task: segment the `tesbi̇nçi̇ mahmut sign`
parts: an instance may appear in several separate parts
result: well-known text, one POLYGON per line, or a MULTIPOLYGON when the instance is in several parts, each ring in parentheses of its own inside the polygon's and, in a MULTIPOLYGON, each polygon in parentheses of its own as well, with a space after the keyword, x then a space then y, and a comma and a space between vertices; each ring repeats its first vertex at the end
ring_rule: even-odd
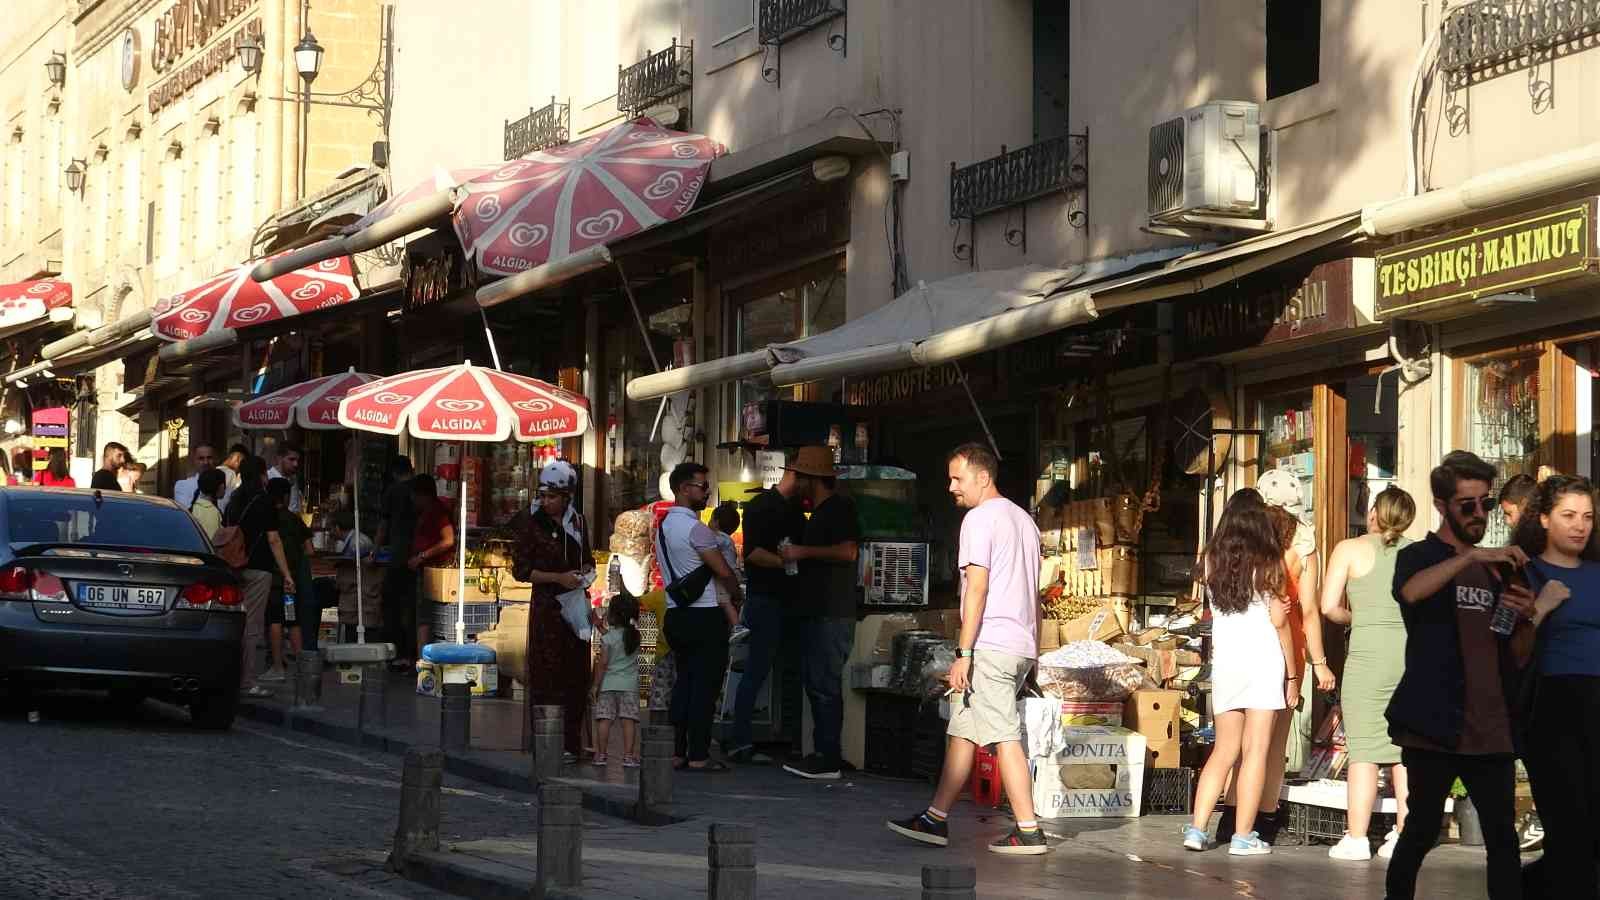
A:
POLYGON ((1515 292, 1590 272, 1594 257, 1597 198, 1588 199, 1400 245, 1375 254, 1375 303, 1377 318, 1428 316, 1447 308, 1499 293, 1515 292))

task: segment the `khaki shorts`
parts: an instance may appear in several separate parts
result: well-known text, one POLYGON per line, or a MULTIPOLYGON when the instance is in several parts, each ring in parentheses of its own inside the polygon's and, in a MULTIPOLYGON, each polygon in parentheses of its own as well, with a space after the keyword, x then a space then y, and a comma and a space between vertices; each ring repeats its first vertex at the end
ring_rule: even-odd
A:
POLYGON ((593 719, 600 720, 626 719, 635 721, 639 721, 639 696, 637 691, 602 691, 596 697, 593 706, 593 719))
POLYGON ((968 690, 951 698, 951 715, 947 730, 949 736, 967 740, 981 747, 1008 741, 1020 741, 1022 736, 1022 718, 1018 708, 1017 696, 1034 664, 1032 659, 990 650, 973 651, 968 690))

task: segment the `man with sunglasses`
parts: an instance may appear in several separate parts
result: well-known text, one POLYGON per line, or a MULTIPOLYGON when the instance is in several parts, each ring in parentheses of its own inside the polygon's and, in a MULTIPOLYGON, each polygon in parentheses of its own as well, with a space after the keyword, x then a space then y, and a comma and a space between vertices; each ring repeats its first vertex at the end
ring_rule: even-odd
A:
POLYGON ((1430 486, 1441 525, 1424 539, 1399 551, 1392 585, 1407 629, 1404 673, 1387 709, 1390 734, 1400 748, 1409 786, 1409 812, 1387 872, 1388 900, 1413 899, 1422 860, 1438 840, 1446 797, 1457 777, 1462 781, 1481 821, 1488 862, 1488 895, 1493 900, 1521 897, 1518 843, 1514 825, 1515 729, 1513 721, 1515 669, 1507 641, 1489 628, 1497 601, 1526 614, 1532 607, 1532 594, 1521 584, 1503 584, 1498 570, 1526 565, 1526 556, 1518 547, 1478 548, 1498 499, 1491 493, 1496 470, 1473 453, 1453 450, 1430 475, 1430 486))

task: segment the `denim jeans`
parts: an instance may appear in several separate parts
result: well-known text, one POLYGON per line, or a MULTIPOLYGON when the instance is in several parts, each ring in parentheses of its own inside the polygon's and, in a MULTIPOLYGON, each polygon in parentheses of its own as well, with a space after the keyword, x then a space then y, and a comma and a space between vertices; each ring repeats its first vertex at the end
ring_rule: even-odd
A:
POLYGON ((856 623, 853 618, 815 617, 804 620, 802 677, 813 720, 813 750, 829 764, 838 764, 842 759, 843 691, 844 670, 852 649, 856 623))
POLYGON ((758 695, 769 676, 780 639, 782 623, 779 599, 774 596, 752 591, 747 594, 742 613, 742 622, 750 633, 747 639, 747 652, 743 674, 739 681, 734 708, 734 720, 729 739, 729 748, 740 748, 753 744, 752 717, 758 695))

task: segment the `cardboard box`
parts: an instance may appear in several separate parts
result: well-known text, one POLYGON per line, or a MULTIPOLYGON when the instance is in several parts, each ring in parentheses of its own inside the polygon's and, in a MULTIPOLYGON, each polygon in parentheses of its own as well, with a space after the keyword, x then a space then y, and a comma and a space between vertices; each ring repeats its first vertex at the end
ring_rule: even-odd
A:
MULTIPOLYGON (((457 568, 425 567, 423 571, 422 588, 422 598, 442 603, 454 603, 458 601, 458 572, 457 568)), ((466 582, 466 602, 495 602, 498 598, 496 593, 482 590, 479 584, 478 570, 468 570, 466 582)))
POLYGON ((1063 701, 1061 705, 1062 709, 1062 725, 1067 726, 1096 726, 1119 727, 1123 725, 1124 713, 1122 704, 1114 702, 1063 701))
POLYGON ((1136 691, 1124 704, 1122 714, 1123 726, 1142 735, 1152 744, 1165 741, 1176 741, 1180 736, 1180 717, 1182 695, 1179 691, 1142 689, 1136 691))
POLYGON ((1124 632, 1113 605, 1106 603, 1093 613, 1060 624, 1060 640, 1062 644, 1085 640, 1095 640, 1109 642, 1121 636, 1124 632))
POLYGON ((1180 767, 1181 742, 1177 739, 1158 741, 1151 741, 1147 743, 1146 765, 1155 769, 1172 769, 1180 767))
POLYGON ((1049 818, 1082 817, 1137 817, 1141 802, 1146 744, 1143 736, 1123 729, 1099 726, 1062 728, 1062 751, 1052 756, 1032 759, 1034 778, 1034 803, 1037 815, 1049 818), (1110 787, 1073 787, 1084 784, 1102 785, 1110 781, 1110 787))

